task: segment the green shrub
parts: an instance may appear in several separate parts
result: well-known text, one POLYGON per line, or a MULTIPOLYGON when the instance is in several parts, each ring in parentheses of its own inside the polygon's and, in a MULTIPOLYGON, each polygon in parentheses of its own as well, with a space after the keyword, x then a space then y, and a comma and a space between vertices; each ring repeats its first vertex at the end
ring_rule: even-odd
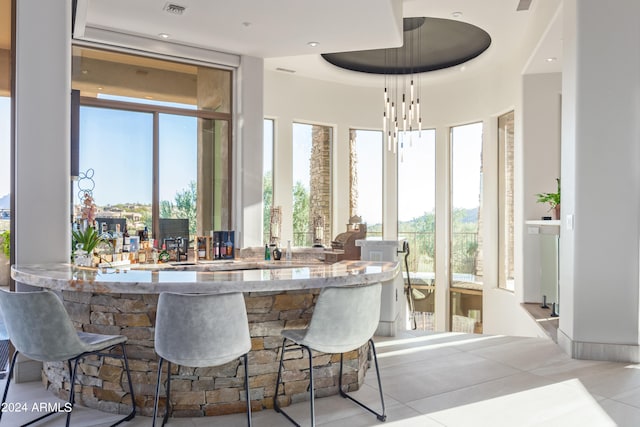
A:
POLYGON ((10 256, 10 232, 11 231, 7 230, 1 233, 0 234, 0 238, 1 236, 3 240, 2 243, 2 250, 6 257, 9 258, 10 256))

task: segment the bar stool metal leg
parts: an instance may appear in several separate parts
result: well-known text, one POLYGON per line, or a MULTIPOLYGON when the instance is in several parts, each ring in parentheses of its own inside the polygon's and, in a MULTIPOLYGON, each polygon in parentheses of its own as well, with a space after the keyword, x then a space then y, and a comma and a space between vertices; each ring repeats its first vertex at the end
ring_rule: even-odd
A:
POLYGON ((245 385, 247 405, 247 425, 250 427, 252 426, 251 403, 249 383, 248 366, 248 353, 243 355, 243 360, 245 372, 245 385))
POLYGON ((159 404, 159 392, 161 379, 162 367, 164 359, 160 357, 159 359, 157 375, 157 379, 155 395, 154 409, 153 413, 152 422, 152 427, 155 427, 155 424, 157 416, 157 412, 159 404))
MULTIPOLYGON (((10 368, 6 378, 6 382, 4 391, 2 399, 2 401, 0 404, 3 407, 6 401, 6 400, 11 379, 12 379, 15 363, 19 352, 16 349, 13 356, 10 364, 10 368)), ((0 411, 0 421, 4 412, 5 411, 0 411)))
MULTIPOLYGON (((162 368, 163 363, 165 359, 161 357, 159 359, 158 368, 156 388, 155 396, 154 409, 152 420, 152 427, 155 427, 157 417, 157 413, 159 405, 159 393, 161 380, 162 368)), ((161 425, 164 426, 167 421, 169 416, 170 402, 170 392, 171 370, 171 362, 167 361, 167 371, 166 392, 166 396, 165 411, 161 425)))
POLYGON ((343 353, 340 354, 340 362, 339 385, 339 392, 342 397, 350 400, 372 413, 376 416, 378 420, 383 422, 386 421, 386 413, 383 394, 378 363, 377 359, 377 355, 374 344, 372 339, 370 339, 369 342, 370 349, 372 353, 375 366, 379 391, 382 408, 382 412, 379 413, 372 409, 343 391, 342 384, 343 362, 343 353))
POLYGON ((278 398, 279 387, 281 382, 284 357, 285 351, 295 350, 299 348, 306 349, 309 359, 309 376, 310 382, 309 386, 311 426, 315 427, 315 396, 313 374, 313 367, 312 350, 307 346, 293 343, 296 348, 286 349, 286 337, 283 341, 276 386, 274 401, 274 410, 282 414, 293 424, 298 427, 301 426, 296 421, 279 406, 277 398, 278 398))
POLYGON ((167 378, 166 393, 167 399, 165 409, 165 414, 163 420, 162 427, 164 427, 164 426, 168 419, 170 412, 172 413, 171 400, 170 401, 171 379, 171 362, 167 360, 167 378))
POLYGON ((111 425, 110 427, 114 427, 118 425, 124 421, 129 421, 135 417, 136 413, 136 407, 135 398, 129 365, 125 347, 125 343, 121 343, 122 357, 125 370, 127 376, 127 380, 129 384, 129 390, 131 397, 132 405, 132 409, 128 416, 111 425))

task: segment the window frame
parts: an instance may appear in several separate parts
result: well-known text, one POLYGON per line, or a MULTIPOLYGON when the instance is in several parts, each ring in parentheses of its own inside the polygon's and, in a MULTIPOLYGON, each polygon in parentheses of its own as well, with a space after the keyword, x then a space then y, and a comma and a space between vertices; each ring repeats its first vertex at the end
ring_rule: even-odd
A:
POLYGON ((232 143, 233 137, 232 114, 207 111, 208 110, 185 109, 176 107, 153 104, 144 104, 135 102, 80 96, 80 107, 91 107, 153 114, 153 137, 152 186, 152 235, 157 236, 160 229, 159 223, 160 217, 159 176, 159 151, 160 147, 159 138, 159 116, 163 114, 178 115, 227 122, 228 132, 227 142, 229 153, 226 166, 230 172, 226 190, 229 195, 228 205, 227 224, 222 227, 230 230, 234 204, 232 199, 233 177, 233 166, 232 143))

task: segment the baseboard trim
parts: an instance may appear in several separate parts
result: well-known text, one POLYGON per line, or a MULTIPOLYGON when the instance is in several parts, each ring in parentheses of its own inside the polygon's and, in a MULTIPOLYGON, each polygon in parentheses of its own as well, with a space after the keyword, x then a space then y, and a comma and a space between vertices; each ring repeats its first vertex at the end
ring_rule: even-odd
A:
POLYGON ((42 381, 42 375, 43 363, 41 362, 32 360, 25 357, 21 354, 19 354, 15 365, 14 372, 14 379, 15 383, 22 383, 36 381, 42 381))
POLYGON ((586 360, 595 360, 617 362, 636 363, 640 362, 640 345, 600 343, 574 341, 569 337, 560 329, 558 329, 558 345, 571 357, 575 359, 586 360))

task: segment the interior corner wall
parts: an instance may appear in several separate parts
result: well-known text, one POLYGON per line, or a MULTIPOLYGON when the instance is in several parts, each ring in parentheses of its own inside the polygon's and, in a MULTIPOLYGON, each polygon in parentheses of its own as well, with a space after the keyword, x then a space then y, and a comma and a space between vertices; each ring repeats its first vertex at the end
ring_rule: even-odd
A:
MULTIPOLYGON (((537 203, 535 193, 556 192, 556 178, 560 178, 561 150, 560 136, 561 132, 561 107, 562 73, 550 73, 523 75, 522 132, 522 143, 520 147, 521 167, 520 175, 521 191, 515 192, 520 195, 523 217, 520 221, 539 220, 543 216, 552 215, 547 204, 537 203)), ((522 302, 541 302, 540 286, 541 282, 541 247, 539 234, 528 234, 529 227, 524 226, 522 234, 522 302)), ((540 227, 534 227, 541 233, 546 232, 540 227)))
POLYGON ((562 157, 563 189, 560 280, 561 286, 561 310, 559 336, 563 346, 573 357, 618 359, 621 352, 637 363, 640 358, 639 334, 640 266, 639 239, 640 195, 640 105, 638 101, 640 54, 637 45, 640 35, 637 18, 640 14, 640 2, 629 0, 617 2, 615 8, 604 2, 576 0, 566 0, 564 7, 565 26, 564 43, 565 67, 563 71, 563 146, 562 157))

